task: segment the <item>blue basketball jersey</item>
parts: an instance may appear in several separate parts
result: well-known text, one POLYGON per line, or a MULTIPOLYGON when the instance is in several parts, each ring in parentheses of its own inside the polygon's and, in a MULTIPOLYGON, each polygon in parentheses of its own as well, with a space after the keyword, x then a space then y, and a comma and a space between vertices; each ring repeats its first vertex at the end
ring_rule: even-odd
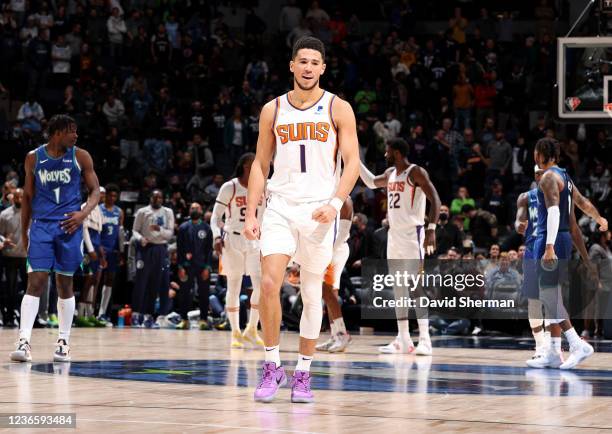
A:
POLYGON ((528 223, 525 234, 525 244, 527 249, 533 250, 533 245, 537 236, 538 206, 537 188, 528 191, 528 223))
MULTIPOLYGON (((572 205, 572 194, 573 184, 569 176, 565 170, 553 165, 549 170, 553 171, 559 175, 563 181, 564 187, 559 193, 559 209, 560 213, 559 232, 565 232, 569 231, 570 223, 570 216, 572 205)), ((547 233, 547 209, 543 193, 540 187, 538 186, 537 194, 538 206, 537 234, 540 236, 547 233)))
POLYGON ((103 218, 103 222, 101 236, 101 245, 108 251, 118 250, 119 238, 119 232, 120 216, 121 212, 119 207, 113 206, 113 210, 108 210, 104 204, 100 204, 99 207, 103 218))
POLYGON ((49 157, 45 144, 35 149, 36 161, 34 169, 35 189, 32 205, 32 219, 57 221, 66 219, 67 213, 81 210, 81 192, 80 187, 81 179, 81 171, 76 158, 76 147, 69 148, 63 156, 56 158, 49 157))

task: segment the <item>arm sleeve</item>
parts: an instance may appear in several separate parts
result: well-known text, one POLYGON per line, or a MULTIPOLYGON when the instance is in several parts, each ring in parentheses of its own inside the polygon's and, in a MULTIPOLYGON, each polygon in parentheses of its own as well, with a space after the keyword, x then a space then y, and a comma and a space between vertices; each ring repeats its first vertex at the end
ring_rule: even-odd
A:
POLYGON ((221 228, 222 218, 228 205, 232 198, 233 193, 233 189, 232 182, 228 181, 222 185, 217 196, 215 204, 213 210, 210 224, 213 236, 213 238, 218 238, 221 234, 221 228))
POLYGON ((547 245, 551 244, 554 245, 557 237, 559 227, 560 217, 560 212, 559 207, 555 205, 547 208, 548 215, 547 216, 547 226, 546 243, 547 245))
POLYGON ((360 176, 362 180, 367 187, 371 189, 375 189, 377 188, 374 182, 375 175, 371 172, 369 170, 363 163, 364 162, 360 162, 360 176))

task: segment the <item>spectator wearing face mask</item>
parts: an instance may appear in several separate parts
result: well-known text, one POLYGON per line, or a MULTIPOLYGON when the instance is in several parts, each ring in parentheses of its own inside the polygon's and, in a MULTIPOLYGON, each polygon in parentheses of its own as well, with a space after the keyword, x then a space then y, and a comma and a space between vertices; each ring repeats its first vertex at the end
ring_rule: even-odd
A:
POLYGON ((455 225, 451 223, 450 218, 449 209, 447 205, 441 205, 439 219, 436 229, 436 241, 437 251, 440 253, 449 251, 452 248, 461 248, 463 241, 463 236, 460 230, 455 225))

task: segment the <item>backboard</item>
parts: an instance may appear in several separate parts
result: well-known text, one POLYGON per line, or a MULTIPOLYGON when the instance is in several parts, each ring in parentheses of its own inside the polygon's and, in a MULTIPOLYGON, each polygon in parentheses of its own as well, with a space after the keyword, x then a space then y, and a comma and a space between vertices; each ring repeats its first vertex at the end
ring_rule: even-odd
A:
POLYGON ((557 114, 559 120, 567 122, 581 122, 612 123, 612 37, 571 37, 569 38, 558 38, 557 73, 557 92, 556 96, 557 114))

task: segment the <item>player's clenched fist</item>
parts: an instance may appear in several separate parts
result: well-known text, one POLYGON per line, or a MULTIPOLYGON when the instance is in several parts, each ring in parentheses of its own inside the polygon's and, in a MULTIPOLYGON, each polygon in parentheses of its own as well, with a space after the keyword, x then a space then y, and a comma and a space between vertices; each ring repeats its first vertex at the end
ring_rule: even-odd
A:
POLYGON ((336 217, 337 213, 336 209, 330 204, 326 204, 316 209, 312 214, 312 219, 320 223, 325 224, 333 222, 336 217))
POLYGON ((260 233, 260 229, 258 219, 254 216, 247 216, 245 220, 244 229, 244 236, 249 240, 255 240, 259 239, 260 233))

